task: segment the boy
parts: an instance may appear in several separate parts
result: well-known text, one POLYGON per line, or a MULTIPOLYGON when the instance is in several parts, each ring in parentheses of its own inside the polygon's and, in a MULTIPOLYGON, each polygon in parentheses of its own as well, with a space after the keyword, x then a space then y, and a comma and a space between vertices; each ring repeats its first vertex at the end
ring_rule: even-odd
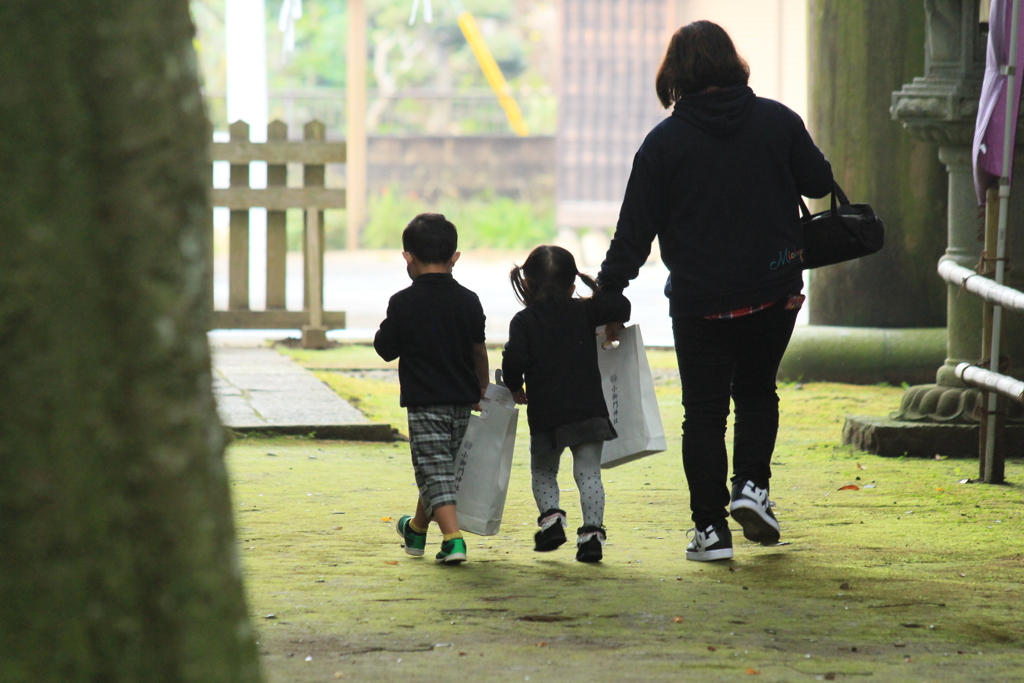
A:
POLYGON ((403 538, 405 551, 412 556, 423 556, 429 522, 434 519, 445 536, 435 560, 437 564, 458 564, 466 560, 466 546, 459 529, 456 508, 454 460, 466 430, 471 409, 477 408, 488 383, 488 363, 484 341, 485 317, 477 295, 457 283, 450 274, 459 257, 456 227, 441 214, 424 213, 415 217, 403 231, 403 255, 413 284, 390 298, 386 317, 375 336, 374 349, 387 362, 399 357, 400 405, 408 410, 409 436, 415 477, 419 492, 415 515, 400 517, 396 529, 403 538))

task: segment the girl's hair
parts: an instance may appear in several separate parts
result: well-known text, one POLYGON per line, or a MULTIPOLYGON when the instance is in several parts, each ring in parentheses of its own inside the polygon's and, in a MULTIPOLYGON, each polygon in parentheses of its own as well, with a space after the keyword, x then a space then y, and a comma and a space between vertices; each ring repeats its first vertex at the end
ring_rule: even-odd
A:
POLYGON ((712 87, 726 87, 738 85, 747 85, 750 72, 748 64, 739 56, 731 39, 725 30, 713 22, 704 20, 693 22, 678 29, 671 39, 656 78, 656 93, 666 109, 685 95, 695 94, 712 87))
POLYGON ((596 294, 599 290, 599 286, 593 278, 578 271, 574 258, 570 252, 563 248, 556 246, 545 245, 534 248, 522 266, 513 266, 509 278, 517 299, 526 306, 543 301, 569 298, 571 289, 577 277, 596 294))

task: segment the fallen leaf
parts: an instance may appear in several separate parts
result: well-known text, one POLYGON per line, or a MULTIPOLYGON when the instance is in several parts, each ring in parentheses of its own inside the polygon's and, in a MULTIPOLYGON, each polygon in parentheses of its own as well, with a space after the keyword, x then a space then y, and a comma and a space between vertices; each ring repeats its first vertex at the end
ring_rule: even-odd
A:
POLYGON ((341 679, 345 678, 345 674, 344 673, 340 671, 336 671, 334 674, 334 678, 337 679, 341 679))
POLYGON ((467 656, 468 653, 466 652, 460 652, 462 651, 458 652, 458 656, 467 656))
POLYGON ((935 490, 940 492, 944 492, 946 490, 942 487, 936 487, 935 490))
POLYGON ((836 680, 836 674, 833 672, 828 672, 823 676, 824 680, 836 680))
POLYGON ((858 462, 856 465, 857 469, 861 470, 865 470, 868 468, 867 467, 858 462))
POLYGON ((681 616, 677 616, 673 618, 673 622, 676 623, 681 623, 683 622, 683 618, 681 616))
POLYGON ((390 560, 388 561, 384 561, 385 564, 390 565, 397 565, 400 563, 399 562, 394 560, 390 560))
POLYGON ((335 530, 341 530, 344 528, 341 526, 333 526, 332 529, 335 530))
POLYGON ((545 647, 548 645, 547 642, 539 642, 535 645, 538 647, 545 647))
POLYGON ((905 655, 904 658, 905 663, 909 663, 913 661, 911 656, 909 655, 905 655))
POLYGON ((392 521, 392 517, 388 516, 384 517, 382 517, 381 520, 383 522, 388 522, 392 521))
POLYGON ((707 647, 708 651, 716 651, 716 648, 713 646, 709 646, 707 647))
POLYGON ((752 668, 747 668, 749 669, 746 669, 745 673, 749 675, 757 675, 761 673, 760 671, 752 668))
POLYGON ((959 573, 959 576, 962 577, 966 577, 966 574, 964 573, 959 573))
POLYGON ((850 588, 850 584, 848 582, 844 582, 838 587, 842 590, 846 590, 850 588))
POLYGON ((939 461, 944 460, 948 458, 948 456, 945 456, 937 454, 934 456, 934 460, 939 461))
POLYGON ((842 491, 843 490, 859 490, 860 487, 854 484, 850 484, 839 488, 838 490, 842 491))

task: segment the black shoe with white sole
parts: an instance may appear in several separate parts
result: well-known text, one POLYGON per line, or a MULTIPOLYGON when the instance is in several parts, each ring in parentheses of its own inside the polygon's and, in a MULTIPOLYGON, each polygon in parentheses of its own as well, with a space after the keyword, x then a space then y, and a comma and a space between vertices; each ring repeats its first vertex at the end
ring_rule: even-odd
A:
POLYGON ((711 561, 731 559, 733 555, 731 532, 726 521, 722 520, 702 530, 695 528, 686 533, 692 538, 686 549, 686 559, 694 561, 711 561))
POLYGON ((757 486, 750 480, 742 482, 737 482, 732 488, 732 502, 730 508, 730 514, 743 528, 744 537, 749 540, 764 545, 773 545, 779 542, 780 534, 780 526, 771 508, 775 505, 768 499, 768 490, 757 486))

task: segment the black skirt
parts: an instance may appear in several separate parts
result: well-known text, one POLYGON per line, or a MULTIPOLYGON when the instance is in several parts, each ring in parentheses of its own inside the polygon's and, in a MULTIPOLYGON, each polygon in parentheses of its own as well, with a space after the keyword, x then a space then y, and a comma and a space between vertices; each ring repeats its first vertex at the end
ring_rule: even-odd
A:
POLYGON ((531 439, 544 438, 550 439, 553 447, 557 449, 562 449, 586 443, 611 440, 617 438, 617 434, 608 417, 594 417, 560 426, 548 431, 537 434, 531 434, 531 439))

